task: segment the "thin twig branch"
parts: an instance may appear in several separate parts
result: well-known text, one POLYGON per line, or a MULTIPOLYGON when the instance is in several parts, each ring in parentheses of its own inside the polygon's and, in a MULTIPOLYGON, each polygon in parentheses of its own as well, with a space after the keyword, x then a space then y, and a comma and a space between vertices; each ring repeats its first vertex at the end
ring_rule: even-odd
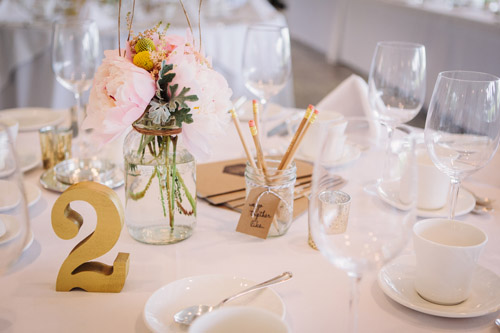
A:
POLYGON ((185 8, 182 0, 179 0, 185 16, 193 39, 193 48, 195 43, 193 31, 189 18, 188 14, 185 8))
POLYGON ((120 29, 121 21, 120 23, 121 15, 121 10, 122 0, 119 0, 119 5, 118 22, 118 46, 119 56, 121 56, 121 50, 120 33, 120 29))
POLYGON ((202 0, 199 0, 198 18, 199 37, 199 51, 201 54, 202 44, 201 27, 201 14, 202 0))

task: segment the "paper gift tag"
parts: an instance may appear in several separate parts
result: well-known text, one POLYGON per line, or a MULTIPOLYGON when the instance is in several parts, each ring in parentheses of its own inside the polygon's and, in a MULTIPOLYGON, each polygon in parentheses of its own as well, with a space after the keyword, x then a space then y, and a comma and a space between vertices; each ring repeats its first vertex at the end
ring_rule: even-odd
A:
POLYGON ((264 239, 266 239, 280 201, 278 197, 270 192, 264 193, 261 197, 260 195, 267 190, 267 188, 260 187, 252 190, 250 192, 244 206, 243 206, 241 215, 237 226, 236 231, 264 239), (259 197, 260 196, 260 201, 256 202, 259 197), (255 209, 256 204, 258 208, 255 209))

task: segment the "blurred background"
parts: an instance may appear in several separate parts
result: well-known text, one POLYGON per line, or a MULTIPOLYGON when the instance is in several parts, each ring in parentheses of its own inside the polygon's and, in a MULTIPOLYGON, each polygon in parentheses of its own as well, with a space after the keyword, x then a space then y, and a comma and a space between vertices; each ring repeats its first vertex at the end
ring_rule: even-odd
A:
MULTIPOLYGON (((212 59, 214 67, 224 74, 233 90, 235 99, 241 96, 253 97, 245 88, 241 74, 242 50, 247 27, 254 23, 280 24, 288 26, 291 38, 292 76, 284 90, 272 101, 288 107, 304 108, 310 103, 315 104, 353 73, 367 79, 376 42, 386 40, 396 40, 425 44, 427 55, 427 78, 426 101, 420 115, 412 121, 418 125, 422 123, 437 75, 440 71, 461 69, 485 72, 500 76, 500 21, 499 0, 227 0, 203 0, 201 18, 203 48, 212 59)), ((56 83, 50 63, 51 22, 61 16, 89 17, 97 21, 100 32, 101 48, 116 49, 118 44, 118 0, 0 0, 0 9, 0 109, 32 106, 58 108, 68 108, 74 104, 72 94, 56 83)), ((187 28, 185 16, 178 0, 137 0, 132 30, 140 31, 161 21, 171 23, 171 31, 184 35, 187 28)), ((184 4, 191 21, 194 36, 199 37, 198 0, 184 0, 184 4)), ((132 10, 133 0, 122 0, 121 39, 123 43, 127 35, 126 13, 132 10)))

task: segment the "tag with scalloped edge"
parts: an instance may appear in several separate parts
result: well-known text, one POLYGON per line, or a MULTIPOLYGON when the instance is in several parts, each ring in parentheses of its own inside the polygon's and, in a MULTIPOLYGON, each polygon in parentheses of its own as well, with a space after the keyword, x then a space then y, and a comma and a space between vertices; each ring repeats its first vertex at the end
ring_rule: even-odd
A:
POLYGON ((264 192, 269 190, 264 187, 259 187, 251 190, 242 209, 242 212, 237 226, 236 231, 260 238, 266 239, 272 222, 278 207, 280 200, 278 197, 270 192, 261 195, 264 192), (257 203, 257 209, 255 207, 257 203), (260 195, 260 198, 257 202, 260 195))

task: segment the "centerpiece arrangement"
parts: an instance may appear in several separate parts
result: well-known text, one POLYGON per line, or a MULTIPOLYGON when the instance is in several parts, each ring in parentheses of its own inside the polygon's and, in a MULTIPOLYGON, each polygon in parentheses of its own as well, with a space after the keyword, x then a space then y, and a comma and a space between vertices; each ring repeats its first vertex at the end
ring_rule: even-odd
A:
POLYGON ((232 106, 230 99, 232 93, 224 77, 213 69, 210 61, 202 53, 201 46, 196 49, 192 31, 188 30, 185 38, 177 35, 167 34, 169 25, 162 27, 161 23, 152 28, 136 35, 131 31, 129 22, 129 38, 124 49, 104 51, 105 57, 95 76, 90 95, 84 128, 94 128, 94 138, 101 145, 118 137, 126 130, 132 127, 124 142, 124 154, 126 178, 126 194, 125 219, 130 235, 138 241, 154 244, 167 244, 177 242, 190 237, 196 224, 196 200, 195 159, 203 159, 209 155, 211 138, 224 131, 225 126, 230 120, 228 111, 232 106))

